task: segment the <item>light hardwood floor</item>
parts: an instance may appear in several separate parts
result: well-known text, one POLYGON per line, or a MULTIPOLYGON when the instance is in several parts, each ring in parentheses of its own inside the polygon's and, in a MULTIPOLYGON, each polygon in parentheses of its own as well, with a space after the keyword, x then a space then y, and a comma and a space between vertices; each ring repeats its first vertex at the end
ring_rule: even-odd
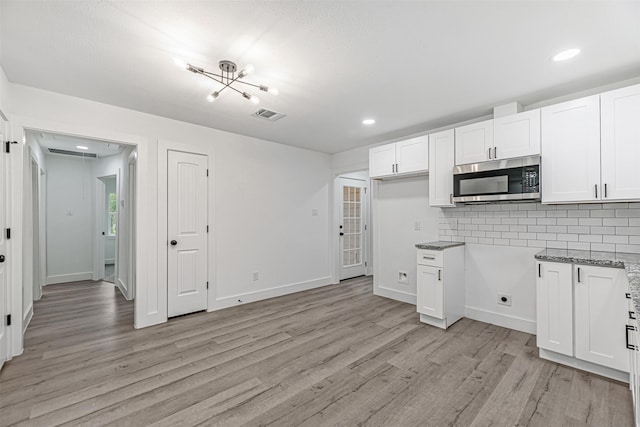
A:
POLYGON ((0 425, 117 425, 126 426, 238 425, 309 426, 340 425, 405 426, 632 426, 631 395, 626 385, 539 359, 534 336, 463 318, 446 332, 420 323, 414 306, 373 296, 371 278, 359 278, 330 286, 211 313, 199 313, 171 320, 166 324, 140 330, 133 330, 133 304, 125 301, 111 283, 47 285, 26 335, 24 354, 5 364, 0 374, 0 425))

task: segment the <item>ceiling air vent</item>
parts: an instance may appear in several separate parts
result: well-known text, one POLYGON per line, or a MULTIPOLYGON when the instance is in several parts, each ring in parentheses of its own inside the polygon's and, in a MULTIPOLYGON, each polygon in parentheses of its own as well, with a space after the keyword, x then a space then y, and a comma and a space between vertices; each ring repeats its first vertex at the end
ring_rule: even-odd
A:
POLYGON ((48 148, 49 153, 57 154, 75 156, 82 157, 95 158, 97 157, 95 153, 80 152, 74 151, 64 150, 52 148, 48 148))
POLYGON ((286 116, 284 114, 272 111, 265 109, 260 109, 254 113, 252 113, 252 116, 258 117, 269 121, 276 121, 286 116))

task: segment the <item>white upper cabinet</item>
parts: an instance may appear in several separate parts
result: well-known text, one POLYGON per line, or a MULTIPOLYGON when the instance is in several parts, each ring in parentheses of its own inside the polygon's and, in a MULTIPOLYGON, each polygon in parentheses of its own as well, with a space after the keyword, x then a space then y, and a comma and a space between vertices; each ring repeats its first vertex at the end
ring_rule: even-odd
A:
POLYGON ((599 200, 602 193, 600 181, 600 112, 599 95, 596 95, 542 108, 542 128, 541 187, 543 203, 574 202, 599 200))
POLYGON ((452 202, 453 193, 454 142, 454 130, 451 129, 429 135, 429 205, 433 207, 451 207, 456 205, 452 202))
POLYGON ((395 165, 396 161, 395 144, 388 144, 382 146, 371 148, 369 151, 369 174, 371 178, 379 177, 392 176, 395 174, 395 165))
POLYGON ((483 162, 493 159, 494 136, 493 135, 493 119, 489 120, 460 127, 455 129, 455 165, 483 162))
POLYGON ((371 178, 379 178, 392 177, 406 175, 414 175, 427 172, 429 163, 428 160, 428 139, 427 135, 407 140, 372 148, 369 151, 369 174, 371 178))
POLYGON ((635 85, 601 94, 601 153, 603 200, 617 200, 636 199, 640 198, 640 85, 635 85))
POLYGON ((494 150, 493 157, 497 159, 520 157, 540 154, 540 142, 541 138, 540 119, 540 110, 536 109, 520 113, 496 118, 493 120, 494 126, 494 150))
POLYGON ((424 136, 414 138, 396 143, 396 174, 400 174, 422 172, 427 172, 429 163, 428 160, 428 136, 424 136))

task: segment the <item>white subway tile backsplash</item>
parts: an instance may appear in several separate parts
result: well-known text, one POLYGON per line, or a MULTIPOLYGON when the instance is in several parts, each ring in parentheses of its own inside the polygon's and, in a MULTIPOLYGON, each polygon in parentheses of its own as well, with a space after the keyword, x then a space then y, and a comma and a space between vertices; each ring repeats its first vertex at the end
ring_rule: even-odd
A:
POLYGON ((590 243, 584 242, 568 242, 568 246, 567 248, 571 250, 590 250, 590 243))
POLYGON ((578 224, 578 218, 557 218, 557 225, 577 226, 578 224))
POLYGON ((603 226, 626 226, 633 225, 628 218, 603 218, 603 226))
POLYGON ((590 227, 588 226, 568 226, 567 229, 568 233, 581 234, 586 234, 590 232, 590 227))
POLYGON ((640 203, 601 203, 591 204, 545 205, 538 203, 515 203, 463 206, 441 210, 439 221, 439 232, 441 240, 495 245, 541 247, 640 253, 640 203))
POLYGON ((518 220, 518 224, 521 225, 533 225, 537 224, 537 219, 535 218, 519 218, 518 220))
POLYGON ((579 221, 579 225, 582 226, 602 226, 602 218, 580 218, 579 221))
POLYGON ((602 235, 596 235, 586 234, 584 235, 580 235, 579 237, 579 241, 582 242, 598 243, 602 243, 602 235))
POLYGON ((629 244, 629 236, 623 235, 617 236, 619 235, 604 235, 603 238, 603 243, 625 244, 629 244))
POLYGON ((552 233, 567 233, 568 231, 568 227, 565 225, 559 225, 553 226, 555 225, 551 225, 546 227, 546 231, 552 233))
POLYGON ((548 248, 563 249, 567 249, 568 245, 568 242, 560 241, 547 241, 547 246, 548 248))
POLYGON ((615 244, 614 244, 593 243, 592 242, 590 250, 594 251, 598 251, 615 252, 615 244))

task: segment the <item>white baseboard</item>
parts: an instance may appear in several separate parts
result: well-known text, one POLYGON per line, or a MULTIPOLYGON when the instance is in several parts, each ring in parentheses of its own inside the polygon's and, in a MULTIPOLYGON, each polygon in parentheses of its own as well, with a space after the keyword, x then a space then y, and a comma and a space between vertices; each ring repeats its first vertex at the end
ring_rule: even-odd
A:
POLYGON ((326 277, 308 281, 274 287, 262 290, 218 298, 213 303, 213 307, 209 307, 207 311, 214 311, 243 304, 249 303, 294 293, 329 285, 331 284, 331 277, 326 277))
POLYGON ((28 310, 23 319, 23 336, 26 331, 32 319, 33 315, 33 304, 31 304, 28 310))
POLYGON ((82 281, 89 280, 93 280, 93 272, 84 272, 80 273, 68 274, 64 275, 48 276, 46 283, 47 285, 54 284, 70 282, 82 281))
POLYGON ((465 306, 465 316, 467 318, 484 322, 515 330, 536 335, 536 322, 532 320, 522 318, 498 313, 475 307, 465 306))
POLYGON ((590 372, 610 378, 623 382, 629 383, 629 373, 624 372, 600 365, 585 361, 544 349, 539 348, 539 354, 540 358, 576 368, 582 370, 590 372))
POLYGON ((374 286, 373 291, 374 295, 375 295, 395 300, 411 304, 416 305, 417 302, 415 294, 405 292, 391 289, 379 286, 374 286))
POLYGON ((120 291, 126 300, 131 300, 128 296, 128 291, 126 286, 119 277, 117 280, 116 278, 116 286, 120 291))

